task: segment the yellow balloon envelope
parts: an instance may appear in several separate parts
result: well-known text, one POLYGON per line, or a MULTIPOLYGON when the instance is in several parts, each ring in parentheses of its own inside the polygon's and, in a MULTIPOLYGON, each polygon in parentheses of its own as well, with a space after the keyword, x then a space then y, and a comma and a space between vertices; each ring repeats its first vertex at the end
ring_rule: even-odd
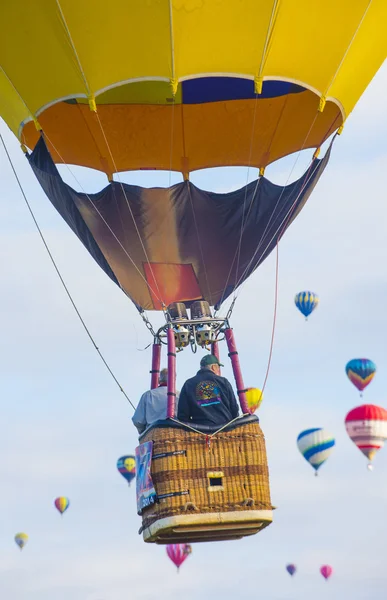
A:
POLYGON ((17 533, 14 538, 16 543, 22 551, 28 540, 28 535, 24 533, 17 533))
POLYGON ((248 388, 246 392, 246 397, 250 413, 253 414, 260 406, 263 399, 263 394, 261 390, 257 388, 248 388))
POLYGON ((226 165, 264 167, 279 158, 304 148, 316 148, 341 126, 386 57, 387 2, 383 0, 326 0, 322 3, 305 0, 221 0, 148 0, 144 1, 104 0, 15 0, 2 3, 0 25, 0 115, 24 144, 35 147, 41 126, 54 161, 87 166, 109 173, 142 168, 174 170, 188 173, 197 169, 226 165))

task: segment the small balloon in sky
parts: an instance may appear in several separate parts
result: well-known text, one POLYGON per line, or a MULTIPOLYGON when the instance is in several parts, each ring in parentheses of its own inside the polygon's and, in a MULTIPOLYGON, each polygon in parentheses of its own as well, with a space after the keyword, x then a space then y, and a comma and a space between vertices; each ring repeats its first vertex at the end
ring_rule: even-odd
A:
POLYGON ((320 568, 320 572, 323 577, 327 580, 329 579, 333 572, 333 570, 331 566, 329 565, 324 565, 320 568))
POLYGON ((368 467, 369 471, 373 468, 371 462, 374 458, 376 453, 383 447, 387 437, 387 410, 382 407, 371 404, 365 404, 352 409, 347 415, 345 419, 345 425, 347 433, 350 438, 364 455, 369 459, 368 467))
POLYGON ((353 359, 348 362, 345 368, 347 376, 351 382, 360 392, 361 397, 364 389, 370 384, 374 377, 376 371, 376 367, 375 363, 371 360, 366 358, 356 358, 358 359, 353 359))
POLYGON ((178 571, 182 564, 193 550, 189 544, 171 544, 167 546, 166 550, 168 556, 171 560, 176 566, 178 571))
POLYGON ((28 540, 28 535, 25 533, 20 532, 22 533, 17 533, 14 538, 15 541, 18 546, 19 546, 20 550, 22 550, 26 544, 28 540))
POLYGON ((130 482, 134 479, 136 474, 135 461, 135 456, 131 455, 126 455, 119 458, 117 462, 117 469, 130 485, 130 482))
POLYGON ((59 497, 55 499, 54 504, 58 511, 62 514, 69 508, 70 502, 68 498, 66 497, 59 497))
POLYGON ((335 444, 335 440, 332 435, 322 428, 311 428, 300 433, 297 439, 297 445, 299 450, 304 457, 311 465, 315 470, 315 476, 318 470, 330 455, 335 444))
POLYGON ((319 297, 314 293, 310 291, 303 291, 295 295, 295 304, 299 311, 304 315, 307 321, 309 315, 316 309, 319 303, 319 297))
POLYGON ((246 392, 246 396, 249 412, 252 414, 259 408, 263 399, 263 395, 261 390, 257 388, 247 388, 246 392))
POLYGON ((296 566, 293 564, 288 564, 286 567, 287 572, 292 576, 295 574, 296 570, 296 566))

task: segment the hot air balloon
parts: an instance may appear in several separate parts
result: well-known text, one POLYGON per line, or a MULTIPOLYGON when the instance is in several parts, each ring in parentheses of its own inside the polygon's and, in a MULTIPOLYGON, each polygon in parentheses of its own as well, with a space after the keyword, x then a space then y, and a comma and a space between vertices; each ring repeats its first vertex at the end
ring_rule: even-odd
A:
POLYGON ((224 0, 220 3, 156 0, 144 2, 57 0, 53 2, 3 2, 0 24, 0 115, 20 141, 32 169, 50 201, 102 270, 133 302, 153 337, 152 387, 156 385, 162 343, 168 345, 168 423, 151 428, 141 437, 140 444, 156 444, 158 460, 145 451, 142 458, 158 469, 156 487, 164 502, 152 504, 144 481, 141 508, 143 538, 150 542, 189 541, 185 531, 195 527, 195 541, 240 537, 261 531, 272 519, 266 452, 258 419, 249 410, 230 317, 220 317, 221 306, 265 260, 300 213, 329 162, 333 141, 386 56, 387 3, 381 0, 327 1, 322 4, 297 0, 275 3, 271 0, 224 0), (221 431, 211 453, 200 453, 203 435, 170 420, 176 416, 175 354, 177 349, 215 344, 226 339, 244 419, 221 431), (235 166, 259 168, 259 179, 232 193, 215 193, 199 189, 190 180, 190 174, 200 169, 235 166), (275 185, 264 176, 266 165, 304 149, 311 149, 310 166, 300 178, 285 186, 275 185), (97 194, 79 193, 63 181, 55 163, 87 167, 106 173, 110 183, 97 194), (114 181, 113 174, 139 169, 177 171, 184 180, 171 187, 150 189, 114 181), (233 471, 213 471, 234 439, 242 440, 231 450, 235 454, 233 471), (144 310, 163 311, 167 322, 156 332, 144 310), (170 451, 183 434, 196 451, 177 455, 170 451), (208 496, 215 492, 219 514, 208 513, 208 496), (331 143, 324 157, 318 158, 320 146, 330 138, 331 143), (249 493, 236 483, 243 478, 249 479, 249 493), (203 456, 198 476, 195 455, 203 456), (181 306, 192 311, 188 320, 181 306), (172 317, 172 305, 181 311, 172 317), (212 318, 211 307, 219 309, 212 318))
POLYGON ((323 565, 320 569, 320 572, 323 577, 327 580, 329 579, 332 574, 333 570, 331 566, 327 565, 323 565))
POLYGON ((22 550, 26 544, 28 540, 28 535, 25 533, 17 533, 14 538, 15 541, 18 546, 19 546, 20 550, 22 550))
POLYGON ((296 566, 293 564, 288 564, 286 567, 287 572, 292 576, 295 574, 296 570, 296 566))
POLYGON ((304 431, 300 433, 297 439, 297 443, 299 451, 315 470, 315 475, 317 476, 317 471, 330 455, 335 444, 335 440, 324 428, 312 428, 304 431))
POLYGON ((169 544, 166 549, 168 556, 176 566, 178 571, 180 567, 192 551, 191 545, 187 544, 169 544))
POLYGON ((247 388, 246 393, 246 397, 249 410, 249 411, 252 415, 260 406, 263 399, 263 396, 262 391, 257 388, 247 388))
POLYGON ((70 504, 70 500, 66 497, 59 497, 55 499, 54 504, 57 509, 60 513, 62 515, 68 508, 70 504))
POLYGON ((351 410, 347 415, 345 419, 345 425, 347 433, 351 439, 361 451, 369 460, 368 469, 372 471, 372 461, 377 451, 383 447, 387 437, 387 412, 384 408, 370 404, 365 404, 351 410))
MULTIPOLYGON (((346 368, 346 372, 349 379, 357 389, 361 392, 368 386, 374 377, 376 370, 376 365, 372 360, 364 358, 357 359, 353 359, 347 363, 346 368)), ((362 396, 362 393, 359 394, 362 396)))
POLYGON ((118 459, 117 464, 117 469, 126 480, 130 486, 131 481, 135 478, 136 474, 135 461, 135 456, 127 455, 128 456, 123 456, 118 459))
POLYGON ((295 304, 301 313, 305 316, 307 321, 309 315, 316 309, 319 303, 319 299, 317 295, 310 291, 305 291, 298 293, 295 297, 295 304))

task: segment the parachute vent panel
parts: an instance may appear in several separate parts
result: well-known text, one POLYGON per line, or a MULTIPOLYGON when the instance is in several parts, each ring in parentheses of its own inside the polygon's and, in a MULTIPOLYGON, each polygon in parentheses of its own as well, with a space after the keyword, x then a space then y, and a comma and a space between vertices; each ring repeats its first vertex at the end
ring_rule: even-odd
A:
POLYGON ((272 522, 272 511, 266 450, 264 436, 258 422, 241 425, 228 432, 221 432, 212 438, 209 445, 205 435, 179 428, 154 428, 142 437, 142 442, 153 441, 153 455, 183 451, 185 452, 152 460, 152 478, 157 494, 160 498, 159 502, 143 511, 143 536, 145 541, 163 544, 237 539, 257 533, 272 522), (221 485, 209 485, 209 477, 221 478, 221 485))

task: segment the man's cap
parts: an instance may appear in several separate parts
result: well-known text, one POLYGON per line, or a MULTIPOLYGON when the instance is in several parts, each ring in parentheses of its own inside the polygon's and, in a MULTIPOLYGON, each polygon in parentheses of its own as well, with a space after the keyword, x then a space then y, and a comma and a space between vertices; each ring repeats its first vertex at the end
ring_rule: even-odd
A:
POLYGON ((203 367, 209 366, 213 364, 216 364, 220 366, 224 366, 224 365, 220 363, 217 357, 213 355, 206 355, 201 359, 200 364, 200 366, 203 367))

